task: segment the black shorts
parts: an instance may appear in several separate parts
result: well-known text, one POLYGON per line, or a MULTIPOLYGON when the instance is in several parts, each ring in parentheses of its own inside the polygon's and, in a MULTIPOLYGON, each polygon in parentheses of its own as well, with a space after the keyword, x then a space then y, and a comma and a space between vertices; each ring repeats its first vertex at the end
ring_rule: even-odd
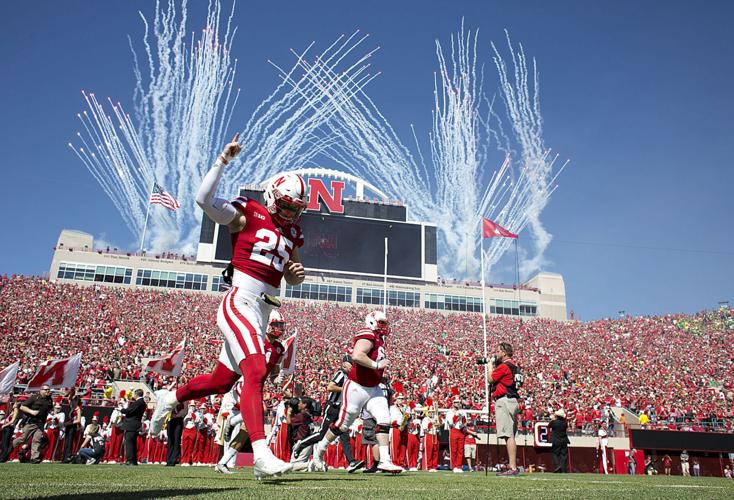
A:
POLYGON ((362 443, 368 445, 374 445, 378 444, 376 437, 375 431, 376 425, 376 419, 372 418, 363 420, 362 429, 362 443))
POLYGON ((326 409, 325 418, 331 423, 336 423, 339 417, 340 405, 335 405, 329 404, 326 409))

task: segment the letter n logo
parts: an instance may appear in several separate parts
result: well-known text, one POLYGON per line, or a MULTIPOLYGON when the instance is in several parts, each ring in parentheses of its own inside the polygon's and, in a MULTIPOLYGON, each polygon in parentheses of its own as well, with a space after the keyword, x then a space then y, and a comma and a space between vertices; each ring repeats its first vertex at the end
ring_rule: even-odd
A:
POLYGON ((344 208, 342 195, 345 183, 341 181, 330 181, 330 189, 326 187, 322 180, 314 178, 309 178, 308 182, 310 190, 309 199, 307 210, 320 211, 322 201, 326 206, 327 210, 331 213, 344 213, 344 208))

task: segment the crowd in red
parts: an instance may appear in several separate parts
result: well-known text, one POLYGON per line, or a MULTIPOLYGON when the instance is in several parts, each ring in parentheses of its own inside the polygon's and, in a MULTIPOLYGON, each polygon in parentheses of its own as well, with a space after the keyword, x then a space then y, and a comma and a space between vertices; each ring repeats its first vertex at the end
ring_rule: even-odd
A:
MULTIPOLYGON (((508 317, 491 317, 487 323, 490 354, 501 340, 515 346, 515 360, 525 371, 523 422, 529 422, 563 406, 570 415, 569 421, 580 427, 604 419, 607 406, 624 406, 635 412, 645 411, 652 424, 695 430, 712 423, 732 430, 732 406, 734 402, 734 312, 727 309, 693 315, 673 315, 578 322, 562 322, 540 319, 522 321, 508 317)), ((219 297, 204 294, 100 287, 81 287, 71 284, 53 283, 41 278, 1 277, 0 286, 0 368, 20 360, 19 385, 28 379, 43 360, 83 352, 78 384, 85 388, 103 388, 109 380, 146 378, 154 389, 166 381, 155 375, 141 373, 140 358, 170 352, 186 335, 189 340, 185 360, 184 379, 210 370, 218 356, 222 340, 215 321, 219 297)), ((455 394, 461 394, 466 406, 480 410, 484 403, 484 368, 475 362, 483 353, 481 316, 473 313, 442 313, 423 310, 391 308, 388 312, 392 330, 388 343, 391 379, 401 382, 409 402, 430 398, 443 408, 455 394)), ((298 333, 298 367, 295 380, 304 384, 306 394, 319 399, 326 398, 325 388, 344 352, 351 348, 351 336, 362 324, 367 308, 336 304, 289 301, 282 308, 290 330, 298 333)))

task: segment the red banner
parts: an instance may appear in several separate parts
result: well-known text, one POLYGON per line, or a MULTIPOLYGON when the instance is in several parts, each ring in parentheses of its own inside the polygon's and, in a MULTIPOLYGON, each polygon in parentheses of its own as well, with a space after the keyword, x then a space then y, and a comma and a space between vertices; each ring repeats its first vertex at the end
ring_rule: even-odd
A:
POLYGON ((42 364, 28 383, 27 391, 38 391, 45 383, 52 388, 67 388, 74 387, 76 382, 80 367, 81 353, 71 357, 62 359, 52 359, 42 364))
POLYGON ((486 218, 483 218, 482 234, 483 238, 501 237, 514 238, 518 238, 518 235, 511 232, 504 228, 498 224, 486 218))
POLYGON ((154 358, 142 358, 142 364, 143 370, 154 372, 169 376, 179 376, 182 370, 185 346, 186 340, 183 340, 173 351, 160 357, 154 358))

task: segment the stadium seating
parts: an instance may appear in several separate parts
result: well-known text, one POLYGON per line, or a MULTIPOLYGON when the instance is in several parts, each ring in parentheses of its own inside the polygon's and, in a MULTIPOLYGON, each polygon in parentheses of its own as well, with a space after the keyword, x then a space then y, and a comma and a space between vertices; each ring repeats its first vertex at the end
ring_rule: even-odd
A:
MULTIPOLYGON (((668 315, 565 323, 539 319, 524 322, 508 317, 493 317, 487 322, 491 350, 502 340, 515 346, 515 360, 523 367, 526 377, 523 422, 530 423, 562 405, 570 419, 579 429, 604 418, 610 407, 626 407, 636 414, 645 409, 653 425, 697 429, 705 425, 731 426, 734 371, 734 311, 726 309, 689 315, 668 315)), ((166 381, 155 375, 140 374, 140 358, 170 351, 187 334, 190 339, 183 379, 210 370, 222 345, 215 321, 219 297, 204 294, 75 285, 50 282, 39 277, 0 277, 0 368, 20 359, 19 383, 24 383, 43 360, 84 352, 78 383, 89 391, 102 389, 107 381, 121 379, 146 380, 154 390, 166 381)), ((483 368, 476 364, 476 357, 482 355, 482 323, 479 314, 444 314, 421 309, 389 309, 392 330, 388 345, 392 378, 401 382, 410 401, 430 397, 442 407, 458 391, 473 408, 482 408, 484 397, 483 368)), ((336 304, 288 301, 283 308, 289 331, 298 331, 298 378, 311 396, 324 397, 324 389, 343 353, 351 348, 351 336, 362 324, 367 309, 336 304)))

